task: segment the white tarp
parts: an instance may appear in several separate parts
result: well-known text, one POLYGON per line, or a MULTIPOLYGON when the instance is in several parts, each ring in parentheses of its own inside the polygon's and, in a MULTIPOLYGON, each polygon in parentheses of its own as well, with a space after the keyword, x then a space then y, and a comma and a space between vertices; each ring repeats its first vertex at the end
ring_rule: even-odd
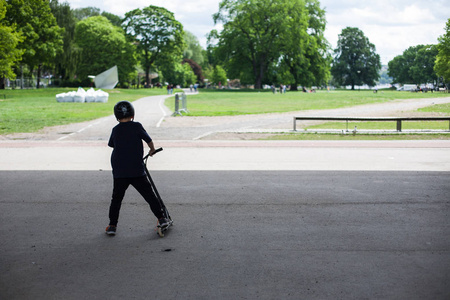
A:
POLYGON ((101 90, 100 89, 96 91, 92 88, 86 91, 80 87, 76 92, 72 91, 65 93, 57 94, 56 97, 57 102, 76 102, 80 103, 89 102, 99 102, 104 103, 108 102, 109 94, 101 90))
POLYGON ((111 68, 96 76, 95 77, 94 81, 96 88, 101 89, 114 89, 118 82, 118 71, 117 66, 115 66, 111 68))
POLYGON ((83 88, 79 87, 77 91, 73 98, 73 102, 75 102, 84 103, 85 101, 86 92, 83 88))

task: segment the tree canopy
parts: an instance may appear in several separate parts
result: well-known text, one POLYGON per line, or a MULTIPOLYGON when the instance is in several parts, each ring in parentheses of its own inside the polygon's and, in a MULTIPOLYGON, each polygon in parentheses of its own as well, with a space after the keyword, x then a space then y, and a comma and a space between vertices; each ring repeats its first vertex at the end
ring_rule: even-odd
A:
POLYGON ((135 71, 134 67, 136 63, 135 54, 135 47, 126 40, 124 32, 121 28, 115 26, 106 18, 102 16, 93 16, 77 23, 75 31, 75 41, 77 45, 81 50, 81 55, 79 63, 77 65, 77 76, 83 79, 90 75, 96 75, 116 65, 118 66, 119 80, 126 81, 130 75, 135 71))
POLYGON ((405 50, 402 55, 398 55, 388 63, 389 71, 388 70, 389 76, 393 77, 393 82, 402 84, 411 83, 418 84, 435 82, 438 79, 433 69, 438 51, 436 45, 418 45, 416 46, 412 46, 405 50))
POLYGON ((136 9, 126 13, 123 21, 123 25, 127 34, 132 41, 137 44, 138 53, 140 58, 141 64, 145 71, 146 75, 146 82, 150 83, 150 70, 157 64, 165 64, 169 63, 176 58, 181 63, 184 46, 183 35, 184 33, 182 24, 176 20, 173 13, 164 8, 151 5, 142 9, 136 9))
POLYGON ((0 0, 0 66, 0 84, 4 89, 4 78, 14 79, 16 75, 13 71, 13 67, 19 60, 20 62, 23 52, 23 50, 18 49, 18 44, 24 40, 21 33, 16 31, 14 26, 7 26, 2 23, 4 19, 6 14, 6 0, 0 0))
POLYGON ((321 9, 319 1, 315 0, 309 0, 304 4, 300 1, 292 2, 293 6, 290 9, 291 14, 287 17, 288 30, 284 31, 282 54, 282 62, 281 66, 287 68, 288 74, 292 76, 293 80, 287 82, 292 84, 291 90, 297 90, 298 85, 308 86, 317 85, 321 85, 328 80, 331 58, 328 53, 329 45, 324 36, 326 22, 325 17, 325 11, 321 9))
POLYGON ((186 46, 183 52, 183 59, 190 59, 194 61, 198 64, 200 65, 202 64, 204 60, 202 50, 203 52, 203 50, 196 36, 190 32, 186 31, 184 33, 184 40, 186 44, 186 46))
POLYGON ((434 69, 437 74, 438 75, 444 78, 445 82, 450 82, 450 17, 447 21, 445 29, 445 34, 438 39, 439 43, 437 46, 438 52, 435 63, 434 69))
POLYGON ((9 26, 16 26, 18 31, 23 35, 24 41, 18 44, 18 49, 23 50, 23 62, 29 66, 31 70, 38 66, 38 76, 37 87, 39 88, 40 71, 43 64, 52 64, 57 54, 62 51, 63 41, 62 35, 64 30, 57 25, 56 20, 52 13, 48 2, 41 0, 7 0, 7 8, 5 18, 9 26))
POLYGON ((235 78, 241 78, 241 82, 253 81, 255 88, 262 88, 263 84, 273 80, 272 72, 282 72, 282 64, 291 75, 291 83, 295 86, 299 83, 308 84, 320 81, 326 76, 327 70, 326 61, 328 44, 323 35, 326 23, 324 13, 317 0, 224 0, 220 3, 219 12, 214 15, 214 21, 223 23, 223 29, 220 33, 212 31, 209 37, 218 40, 216 51, 216 56, 226 63, 226 67, 229 75, 235 78), (324 72, 314 72, 318 70, 324 70, 324 72))
POLYGON ((331 69, 331 73, 338 84, 343 86, 350 85, 353 91, 355 86, 366 84, 374 87, 379 77, 379 71, 381 67, 380 57, 376 52, 375 44, 371 44, 369 40, 360 29, 353 27, 348 27, 343 29, 340 35, 339 35, 337 47, 334 51, 333 65, 331 69))

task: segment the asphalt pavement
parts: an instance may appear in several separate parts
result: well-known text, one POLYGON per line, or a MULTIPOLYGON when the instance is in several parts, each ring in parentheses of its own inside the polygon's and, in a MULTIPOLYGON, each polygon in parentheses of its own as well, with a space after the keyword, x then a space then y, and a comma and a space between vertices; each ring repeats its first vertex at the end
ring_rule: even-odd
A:
MULTIPOLYGON (((109 162, 110 151, 105 141, 110 131, 110 119, 77 125, 77 130, 66 131, 59 129, 46 135, 24 140, 2 139, 0 145, 0 299, 450 299, 450 143, 446 141, 361 141, 353 142, 313 141, 250 142, 246 141, 201 141, 193 139, 200 127, 188 132, 186 139, 157 140, 165 150, 151 158, 148 165, 154 180, 174 220, 174 225, 163 239, 154 230, 156 222, 148 206, 136 191, 130 188, 124 200, 116 237, 109 237, 104 232, 112 187, 112 178, 109 162)), ((162 111, 144 122, 163 132, 164 126, 155 127, 167 113, 162 111)), ((150 101, 154 112, 160 98, 150 101)))

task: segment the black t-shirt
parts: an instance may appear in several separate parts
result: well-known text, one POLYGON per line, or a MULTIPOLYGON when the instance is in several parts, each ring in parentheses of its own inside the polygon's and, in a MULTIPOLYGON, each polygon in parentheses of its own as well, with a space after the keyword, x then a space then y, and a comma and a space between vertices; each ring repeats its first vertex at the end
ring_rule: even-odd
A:
POLYGON ((115 126, 112 130, 108 145, 114 149, 111 156, 111 163, 113 171, 113 178, 124 178, 145 176, 145 172, 143 160, 143 146, 142 139, 147 143, 151 142, 152 140, 141 124, 138 122, 129 121, 131 122, 122 122, 115 126))

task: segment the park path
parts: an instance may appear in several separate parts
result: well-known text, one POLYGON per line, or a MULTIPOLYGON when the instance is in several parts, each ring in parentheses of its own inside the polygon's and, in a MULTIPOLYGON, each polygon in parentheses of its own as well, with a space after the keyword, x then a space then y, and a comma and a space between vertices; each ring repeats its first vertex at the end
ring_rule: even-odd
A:
MULTIPOLYGON (((303 111, 273 114, 235 116, 227 117, 171 117, 171 113, 163 104, 168 95, 141 98, 133 103, 136 109, 136 120, 142 123, 155 142, 155 146, 164 148, 163 159, 152 160, 154 170, 403 170, 449 171, 450 167, 449 153, 450 141, 446 140, 420 141, 248 141, 240 141, 246 134, 250 138, 253 132, 292 131, 292 116, 391 116, 409 114, 418 108, 437 104, 450 102, 450 98, 397 100, 386 103, 371 104, 339 109, 314 111, 303 111)), ((46 128, 40 132, 31 134, 19 134, 0 137, 0 166, 0 170, 110 170, 111 148, 106 146, 111 130, 117 123, 113 115, 106 117, 87 122, 46 128)))
MULTIPOLYGON (((172 117, 171 112, 164 104, 165 99, 174 95, 162 95, 142 98, 133 103, 136 110, 136 121, 141 122, 154 140, 187 140, 212 139, 215 133, 230 133, 275 132, 292 130, 292 116, 340 116, 357 117, 404 116, 410 114, 418 109, 436 104, 450 103, 450 97, 442 98, 408 99, 395 100, 385 103, 378 103, 335 109, 299 111, 283 113, 213 117, 172 117)), ((36 133, 25 133, 1 136, 1 140, 35 140, 58 141, 100 141, 107 140, 112 129, 117 123, 114 116, 110 116, 90 121, 60 126, 48 127, 36 133)), ((189 97, 192 93, 186 88, 189 106, 189 97)), ((297 121, 299 128, 302 123, 297 121)))

